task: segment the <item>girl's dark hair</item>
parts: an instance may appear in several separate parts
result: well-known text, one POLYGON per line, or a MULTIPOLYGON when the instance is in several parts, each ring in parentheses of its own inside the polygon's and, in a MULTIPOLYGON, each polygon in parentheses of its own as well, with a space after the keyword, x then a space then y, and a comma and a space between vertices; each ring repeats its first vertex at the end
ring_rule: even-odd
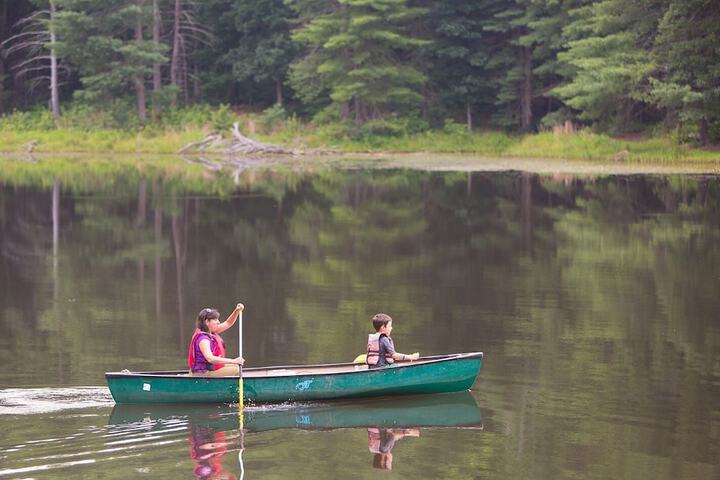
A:
POLYGON ((374 330, 378 331, 384 326, 393 320, 389 315, 382 313, 377 313, 372 319, 374 330))
POLYGON ((219 318, 219 312, 215 309, 207 308, 203 308, 199 313, 197 319, 197 328, 206 333, 208 330, 206 322, 207 320, 219 318))

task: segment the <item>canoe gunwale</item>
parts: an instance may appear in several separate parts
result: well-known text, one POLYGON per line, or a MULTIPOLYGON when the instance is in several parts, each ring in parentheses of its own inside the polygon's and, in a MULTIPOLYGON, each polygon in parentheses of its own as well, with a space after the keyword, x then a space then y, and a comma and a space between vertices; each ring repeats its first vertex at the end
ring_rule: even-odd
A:
MULTIPOLYGON (((174 371, 140 372, 105 372, 105 378, 145 377, 150 378, 181 378, 211 380, 225 381, 234 378, 239 380, 240 376, 224 376, 220 377, 202 376, 193 376, 187 375, 188 370, 178 370, 174 371)), ((400 369, 410 368, 451 361, 483 359, 483 352, 471 352, 465 353, 438 355, 422 357, 416 361, 399 364, 395 364, 393 368, 400 369)), ((310 368, 317 369, 359 365, 351 362, 344 363, 303 365, 272 366, 243 368, 245 372, 268 370, 284 370, 310 368)), ((320 374, 324 376, 346 375, 362 373, 381 373, 387 369, 384 368, 375 369, 353 370, 334 372, 300 372, 271 375, 275 378, 314 376, 320 374)), ((264 378, 270 375, 266 375, 253 378, 264 378)))

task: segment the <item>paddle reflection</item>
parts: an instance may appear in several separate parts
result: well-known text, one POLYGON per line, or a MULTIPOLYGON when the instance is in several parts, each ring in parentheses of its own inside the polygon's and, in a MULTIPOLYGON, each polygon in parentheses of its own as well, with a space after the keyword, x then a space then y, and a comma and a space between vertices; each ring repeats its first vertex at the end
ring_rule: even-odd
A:
POLYGON ((186 425, 189 437, 190 453, 195 465, 193 472, 198 479, 237 479, 243 476, 242 452, 250 443, 248 451, 252 453, 252 441, 246 434, 286 429, 316 430, 361 429, 367 432, 369 450, 373 455, 372 467, 387 470, 393 469, 393 451, 396 442, 407 437, 421 437, 421 427, 482 428, 481 413, 470 392, 412 397, 399 397, 314 404, 291 404, 252 406, 245 409, 241 419, 236 405, 116 405, 108 422, 113 425, 142 425, 153 428, 163 425, 186 425), (236 452, 241 462, 227 460, 229 452, 236 452), (223 467, 223 459, 226 465, 236 465, 231 473, 223 467))

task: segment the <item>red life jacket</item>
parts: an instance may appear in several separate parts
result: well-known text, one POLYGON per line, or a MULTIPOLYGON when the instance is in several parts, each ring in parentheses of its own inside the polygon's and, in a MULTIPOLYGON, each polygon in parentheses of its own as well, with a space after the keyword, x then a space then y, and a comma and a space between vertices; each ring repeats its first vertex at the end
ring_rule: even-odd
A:
POLYGON ((368 438, 368 448, 371 453, 380 453, 380 445, 381 441, 380 430, 377 428, 367 428, 368 438))
MULTIPOLYGON (((377 365, 379 360, 380 352, 380 339, 383 335, 387 337, 394 350, 394 343, 392 339, 385 334, 381 333, 368 334, 367 354, 366 361, 367 365, 377 365)), ((394 363, 394 359, 389 355, 385 355, 385 361, 389 364, 394 363)))
MULTIPOLYGON (((216 356, 225 357, 225 346, 224 342, 220 336, 212 333, 202 331, 196 328, 191 339, 188 354, 188 367, 192 370, 195 363, 195 346, 197 338, 201 333, 209 336, 216 341, 211 341, 211 352, 216 356)), ((226 364, 213 364, 215 370, 224 366, 226 364)))

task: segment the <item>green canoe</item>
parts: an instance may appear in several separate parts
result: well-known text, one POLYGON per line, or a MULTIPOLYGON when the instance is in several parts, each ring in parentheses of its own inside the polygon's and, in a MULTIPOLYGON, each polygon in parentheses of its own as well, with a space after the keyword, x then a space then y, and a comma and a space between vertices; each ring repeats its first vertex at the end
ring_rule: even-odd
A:
MULTIPOLYGON (((267 407, 250 407, 244 409, 244 429, 249 432, 259 432, 282 429, 322 430, 371 427, 384 428, 452 427, 482 429, 482 420, 480 410, 469 391, 438 395, 408 396, 401 400, 385 398, 363 399, 351 401, 337 401, 320 404, 296 404, 267 407)), ((240 423, 238 408, 234 405, 190 404, 116 404, 107 423, 118 426, 141 424, 145 426, 158 425, 175 425, 185 423, 191 428, 208 428, 219 431, 238 430, 240 423)))
MULTIPOLYGON (((369 370, 366 365, 347 363, 341 364, 309 365, 245 368, 242 373, 244 397, 245 402, 260 402, 308 401, 396 395, 410 395, 457 392, 469 389, 473 384, 482 366, 483 352, 468 353, 423 357, 416 361, 397 363, 389 367, 369 370)), ((209 377, 191 376, 185 371, 161 372, 133 372, 124 371, 105 373, 109 389, 116 403, 232 403, 238 401, 239 377, 209 377)))

